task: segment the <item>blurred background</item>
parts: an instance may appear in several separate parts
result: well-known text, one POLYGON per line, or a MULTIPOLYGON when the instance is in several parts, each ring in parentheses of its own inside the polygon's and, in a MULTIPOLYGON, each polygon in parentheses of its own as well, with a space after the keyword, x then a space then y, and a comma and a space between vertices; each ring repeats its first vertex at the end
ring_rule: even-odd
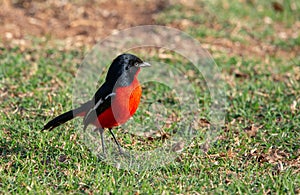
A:
POLYGON ((66 48, 72 45, 79 47, 94 44, 106 36, 119 30, 138 25, 149 24, 157 24, 171 26, 187 32, 199 40, 209 49, 225 52, 230 55, 259 56, 271 55, 287 57, 295 57, 299 50, 300 41, 299 34, 300 25, 299 16, 300 2, 292 0, 262 1, 254 0, 214 0, 210 1, 196 0, 156 0, 152 1, 148 0, 141 1, 95 0, 88 1, 76 0, 49 0, 45 1, 19 0, 2 0, 0 7, 0 31, 1 45, 8 47, 15 45, 30 47, 31 42, 46 42, 56 40, 60 40, 66 48))

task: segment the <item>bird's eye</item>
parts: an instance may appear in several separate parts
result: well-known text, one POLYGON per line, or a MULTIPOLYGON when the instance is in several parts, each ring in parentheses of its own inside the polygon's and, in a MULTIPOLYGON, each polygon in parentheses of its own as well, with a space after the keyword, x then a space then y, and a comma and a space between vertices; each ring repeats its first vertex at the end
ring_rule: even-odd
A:
POLYGON ((134 63, 134 66, 137 67, 139 66, 139 63, 135 62, 137 63, 134 63))

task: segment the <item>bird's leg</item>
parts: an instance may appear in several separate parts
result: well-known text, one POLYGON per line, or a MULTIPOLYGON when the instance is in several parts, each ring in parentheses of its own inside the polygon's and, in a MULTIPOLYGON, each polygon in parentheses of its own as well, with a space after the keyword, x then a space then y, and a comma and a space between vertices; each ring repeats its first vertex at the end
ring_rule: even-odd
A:
POLYGON ((98 128, 99 132, 100 132, 101 140, 102 148, 104 157, 106 154, 104 141, 104 137, 103 134, 104 130, 102 128, 98 128))
POLYGON ((121 146, 120 145, 120 144, 117 140, 115 136, 112 131, 112 128, 109 128, 109 130, 114 140, 118 147, 119 153, 122 154, 124 153, 121 146))

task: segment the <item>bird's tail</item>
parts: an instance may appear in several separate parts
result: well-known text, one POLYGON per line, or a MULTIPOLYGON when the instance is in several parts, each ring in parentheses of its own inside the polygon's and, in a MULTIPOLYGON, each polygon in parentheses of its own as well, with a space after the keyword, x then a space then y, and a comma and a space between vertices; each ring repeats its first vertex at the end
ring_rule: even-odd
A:
POLYGON ((51 130, 56 127, 78 116, 83 116, 86 112, 88 105, 88 103, 85 103, 78 108, 73 110, 71 110, 56 117, 50 121, 44 126, 42 130, 47 130, 47 129, 51 130))

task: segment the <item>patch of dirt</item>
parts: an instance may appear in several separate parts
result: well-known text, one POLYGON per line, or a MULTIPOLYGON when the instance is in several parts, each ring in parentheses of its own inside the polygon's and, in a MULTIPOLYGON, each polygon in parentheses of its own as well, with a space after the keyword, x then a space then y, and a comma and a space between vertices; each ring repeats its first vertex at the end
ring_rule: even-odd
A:
MULTIPOLYGON (((106 36, 113 34, 119 30, 139 25, 151 24, 155 24, 157 17, 165 9, 176 3, 183 6, 183 12, 188 16, 198 15, 200 13, 207 16, 207 22, 203 24, 195 22, 187 17, 182 19, 175 20, 165 25, 184 30, 201 25, 218 30, 222 30, 222 26, 216 22, 215 15, 211 14, 204 8, 206 4, 197 3, 193 0, 176 0, 172 1, 164 0, 145 0, 141 1, 135 0, 124 1, 116 0, 88 0, 90 1, 78 0, 2 0, 0 3, 0 44, 6 47, 11 47, 15 45, 21 46, 21 49, 31 47, 35 37, 39 37, 36 41, 62 40, 65 49, 84 46, 91 46, 106 36)), ((227 33, 233 36, 239 37, 239 31, 242 30, 248 34, 242 37, 247 42, 233 41, 227 38, 208 36, 201 40, 202 46, 207 49, 216 56, 220 53, 223 55, 225 53, 230 56, 241 56, 265 58, 267 56, 274 56, 279 58, 290 59, 297 57, 300 50, 300 46, 296 45, 291 48, 284 48, 274 45, 273 40, 278 36, 282 41, 286 41, 290 37, 297 38, 300 27, 300 22, 295 23, 290 29, 283 26, 285 25, 274 23, 270 18, 266 17, 264 19, 266 25, 273 25, 275 29, 275 34, 262 41, 250 33, 254 30, 247 27, 247 23, 238 20, 230 22, 235 22, 236 28, 227 31, 227 33)))
MULTIPOLYGON (((250 36, 245 36, 244 39, 249 43, 244 43, 237 41, 233 41, 227 38, 221 38, 223 37, 217 38, 212 36, 208 36, 202 42, 202 46, 206 49, 210 50, 213 54, 215 50, 222 53, 222 56, 225 52, 229 56, 238 56, 257 57, 264 58, 267 56, 273 56, 279 58, 292 59, 297 57, 300 50, 300 46, 298 45, 290 48, 284 49, 269 42, 272 41, 263 41, 257 38, 250 36)), ((300 30, 300 23, 297 23, 295 28, 292 30, 281 27, 285 32, 277 32, 283 34, 288 37, 297 37, 298 35, 297 26, 300 30), (285 35, 288 34, 289 36, 285 35)), ((187 28, 182 28, 180 29, 184 30, 187 28)))
POLYGON ((23 40, 28 35, 40 37, 65 39, 69 38, 85 42, 86 44, 94 42, 112 33, 117 30, 127 28, 138 25, 154 23, 153 15, 161 11, 168 5, 168 1, 159 0, 151 1, 144 1, 130 0, 132 1, 105 0, 95 1, 97 0, 83 1, 79 0, 72 3, 72 1, 54 0, 49 0, 45 1, 39 0, 20 0, 16 1, 8 0, 3 0, 0 4, 0 38, 5 44, 15 40, 23 40))

